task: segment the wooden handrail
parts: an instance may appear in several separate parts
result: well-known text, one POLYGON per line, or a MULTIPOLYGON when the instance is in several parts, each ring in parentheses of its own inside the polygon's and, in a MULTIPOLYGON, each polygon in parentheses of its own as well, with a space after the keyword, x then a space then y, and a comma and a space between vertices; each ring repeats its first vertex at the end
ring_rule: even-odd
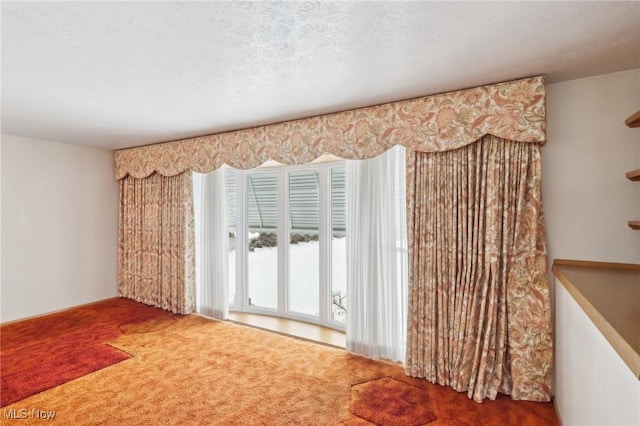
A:
POLYGON ((629 117, 625 120, 625 123, 628 127, 633 128, 640 127, 640 110, 638 110, 638 111, 629 117))

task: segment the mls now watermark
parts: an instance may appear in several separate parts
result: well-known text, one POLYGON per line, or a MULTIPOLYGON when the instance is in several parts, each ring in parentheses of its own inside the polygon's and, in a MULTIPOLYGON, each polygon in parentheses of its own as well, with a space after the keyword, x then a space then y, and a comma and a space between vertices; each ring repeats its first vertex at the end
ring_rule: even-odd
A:
POLYGON ((28 409, 25 408, 21 409, 5 409, 3 412, 3 419, 14 419, 18 420, 23 419, 30 419, 53 420, 56 415, 56 411, 49 411, 37 409, 28 409))

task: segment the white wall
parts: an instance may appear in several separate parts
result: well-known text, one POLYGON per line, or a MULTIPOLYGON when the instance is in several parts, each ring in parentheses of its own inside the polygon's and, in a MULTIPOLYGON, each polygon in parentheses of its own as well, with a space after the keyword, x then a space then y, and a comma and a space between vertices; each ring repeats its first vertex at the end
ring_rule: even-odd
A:
POLYGON ((0 321, 4 322, 49 312, 116 296, 117 289, 118 185, 114 178, 114 154, 108 150, 2 135, 1 180, 1 236, 1 306, 0 321))
POLYGON ((556 282, 556 372, 555 403, 564 426, 605 425, 632 425, 636 426, 640 424, 640 382, 570 294, 561 283, 556 282))
POLYGON ((632 182, 625 178, 625 173, 640 167, 640 129, 629 129, 623 121, 640 108, 640 69, 636 69, 547 85, 547 144, 542 148, 543 166, 543 194, 548 244, 550 259, 560 258, 631 263, 640 263, 640 231, 631 230, 627 225, 628 220, 640 220, 640 182, 632 182))
MULTIPOLYGON (((543 194, 548 247, 550 260, 558 258, 609 262, 640 263, 640 231, 630 229, 627 225, 628 220, 640 220, 640 183, 627 180, 624 173, 640 167, 640 129, 629 129, 623 121, 640 108, 640 69, 636 69, 547 85, 547 144, 542 148, 543 166, 543 194)), ((618 385, 630 387, 636 396, 640 388, 637 379, 629 384, 628 379, 618 379, 628 372, 633 380, 633 375, 617 355, 595 328, 581 309, 565 291, 561 284, 556 284, 554 305, 555 311, 555 371, 554 392, 559 413, 565 425, 580 424, 608 424, 595 419, 613 419, 616 415, 609 412, 616 403, 610 399, 619 396, 618 385), (599 363, 606 359, 617 365, 615 374, 607 375, 599 363), (607 344, 596 347, 594 342, 601 340, 607 344), (602 395, 603 383, 607 389, 607 395, 602 395), (583 417, 584 413, 595 416, 591 418, 583 417)), ((625 405, 627 413, 638 415, 638 405, 625 405)))

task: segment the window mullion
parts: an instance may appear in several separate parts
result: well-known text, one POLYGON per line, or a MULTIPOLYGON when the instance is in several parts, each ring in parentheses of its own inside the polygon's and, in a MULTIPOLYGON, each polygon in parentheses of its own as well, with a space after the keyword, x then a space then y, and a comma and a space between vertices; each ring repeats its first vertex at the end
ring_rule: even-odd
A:
POLYGON ((245 171, 235 171, 236 183, 236 282, 236 309, 243 310, 247 307, 248 284, 247 279, 248 232, 247 221, 247 204, 246 177, 247 175, 245 171))
POLYGON ((278 170, 278 208, 277 212, 278 222, 277 242, 278 260, 278 311, 281 316, 288 312, 289 302, 289 231, 290 226, 289 213, 288 174, 287 169, 283 167, 278 170))
POLYGON ((328 193, 329 189, 327 167, 324 166, 319 168, 319 260, 319 311, 320 321, 326 324, 330 316, 329 314, 330 300, 329 290, 331 286, 329 281, 331 276, 330 269, 330 245, 331 239, 329 235, 329 228, 330 206, 328 193))

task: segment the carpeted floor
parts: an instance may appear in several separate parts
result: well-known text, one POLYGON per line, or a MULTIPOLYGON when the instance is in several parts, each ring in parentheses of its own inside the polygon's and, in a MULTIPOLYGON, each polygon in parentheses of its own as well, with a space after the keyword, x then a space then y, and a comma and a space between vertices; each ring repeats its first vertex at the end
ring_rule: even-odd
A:
POLYGON ((214 424, 225 425, 370 425, 557 425, 553 404, 515 401, 505 396, 479 404, 452 389, 405 376, 402 367, 390 363, 375 361, 340 350, 242 326, 191 315, 170 323, 156 320, 138 324, 130 333, 120 335, 111 344, 133 357, 12 404, 3 409, 3 424, 42 424, 40 417, 55 413, 54 422, 66 425, 153 425, 157 424, 196 425, 214 424), (11 417, 25 417, 18 420, 7 419, 11 417))
POLYGON ((0 329, 0 406, 6 405, 129 358, 128 354, 105 343, 135 328, 140 324, 147 324, 151 321, 175 321, 178 317, 164 311, 125 299, 113 299, 59 313, 4 325, 0 329))

